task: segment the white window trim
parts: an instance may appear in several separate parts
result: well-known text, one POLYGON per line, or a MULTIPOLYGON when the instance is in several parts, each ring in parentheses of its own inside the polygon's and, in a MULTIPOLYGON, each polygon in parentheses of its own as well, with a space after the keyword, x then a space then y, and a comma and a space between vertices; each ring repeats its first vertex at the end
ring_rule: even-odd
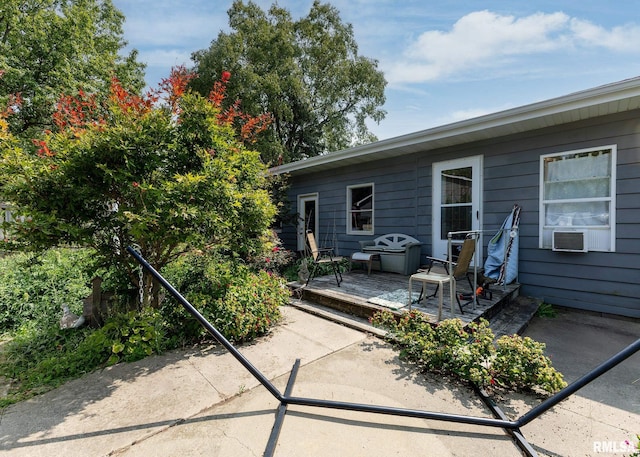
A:
MULTIPOLYGON (((548 157, 553 157, 610 149, 611 153, 610 197, 606 198, 597 198, 589 199, 592 201, 608 201, 610 205, 609 212, 609 223, 608 227, 598 228, 592 227, 580 228, 588 234, 592 234, 599 231, 608 230, 610 238, 609 243, 610 249, 599 249, 589 246, 589 251, 611 252, 615 252, 616 246, 616 194, 617 172, 617 144, 613 144, 574 150, 564 151, 542 155, 540 157, 539 188, 539 249, 551 249, 551 246, 544 246, 545 222, 545 204, 552 202, 544 199, 544 159, 548 157)), ((551 230, 548 226, 545 230, 551 230)))
POLYGON ((375 232, 375 186, 373 182, 365 183, 347 186, 346 191, 346 228, 347 234, 354 235, 373 235, 375 232), (351 197, 351 190, 355 188, 371 187, 372 197, 372 206, 371 210, 372 214, 372 219, 371 230, 353 230, 351 222, 352 213, 351 208, 352 204, 351 197))

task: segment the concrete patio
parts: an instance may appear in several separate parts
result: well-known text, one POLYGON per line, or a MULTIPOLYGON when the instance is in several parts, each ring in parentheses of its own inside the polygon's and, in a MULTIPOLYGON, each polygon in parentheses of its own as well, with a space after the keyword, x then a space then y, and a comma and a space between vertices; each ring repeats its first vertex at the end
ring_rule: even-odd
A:
MULTIPOLYGON (((171 352, 135 363, 117 365, 69 383, 60 388, 3 410, 0 419, 0 456, 176 456, 262 456, 273 424, 278 402, 244 370, 234 358, 218 346, 171 352)), ((380 338, 285 306, 284 321, 270 335, 239 350, 283 391, 295 359, 301 358, 301 366, 292 395, 486 417, 493 416, 469 388, 439 376, 421 373, 415 366, 399 359, 397 352, 380 338)), ((289 407, 275 451, 276 456, 363 456, 416 455, 465 456, 474 455, 515 456, 522 455, 509 436, 501 429, 435 421, 305 407, 289 407)), ((640 423, 640 353, 634 356, 521 430, 540 456, 592 456, 596 445, 633 439, 640 423)), ((564 311, 555 319, 534 318, 525 333, 547 344, 547 352, 569 383, 638 338, 639 322, 564 311)), ((541 401, 531 394, 510 394, 496 399, 505 412, 514 419, 541 401)))

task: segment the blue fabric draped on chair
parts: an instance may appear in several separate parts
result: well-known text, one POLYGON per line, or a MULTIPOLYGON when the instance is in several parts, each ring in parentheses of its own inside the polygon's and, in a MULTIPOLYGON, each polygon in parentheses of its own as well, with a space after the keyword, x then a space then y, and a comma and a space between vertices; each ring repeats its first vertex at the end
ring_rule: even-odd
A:
POLYGON ((518 229, 521 207, 515 204, 510 214, 503 223, 501 228, 488 243, 488 252, 484 267, 484 276, 495 279, 498 284, 509 284, 516 280, 518 276, 518 239, 519 241, 518 229))

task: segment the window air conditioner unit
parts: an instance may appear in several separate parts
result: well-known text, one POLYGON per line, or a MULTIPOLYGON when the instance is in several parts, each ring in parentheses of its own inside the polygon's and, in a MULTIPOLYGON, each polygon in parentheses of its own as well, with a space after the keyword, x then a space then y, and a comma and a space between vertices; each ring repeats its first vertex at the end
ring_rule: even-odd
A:
POLYGON ((583 231, 570 231, 554 230, 552 236, 552 251, 569 252, 587 252, 588 250, 586 243, 586 233, 583 231))

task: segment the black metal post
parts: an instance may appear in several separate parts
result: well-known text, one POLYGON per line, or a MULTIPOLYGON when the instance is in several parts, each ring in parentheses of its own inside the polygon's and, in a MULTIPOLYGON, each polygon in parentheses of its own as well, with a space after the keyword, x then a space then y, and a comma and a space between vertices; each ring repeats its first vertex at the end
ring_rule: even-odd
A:
POLYGON ((203 316, 159 273, 138 253, 131 247, 127 247, 127 251, 146 269, 172 294, 184 307, 190 313, 194 316, 209 333, 213 336, 275 397, 278 401, 282 402, 283 396, 273 384, 255 367, 203 316))
MULTIPOLYGON (((265 450, 263 457, 272 457, 281 431, 288 404, 283 400, 279 406, 276 416, 276 419, 272 428, 272 431, 265 450)), ((296 359, 289 378, 285 391, 285 397, 290 396, 293 389, 293 387, 300 365, 300 359, 296 359)))
POLYGON ((410 409, 363 404, 297 397, 286 397, 282 400, 290 405, 295 405, 317 407, 371 413, 426 419, 430 419, 443 421, 511 429, 516 427, 516 423, 512 421, 489 418, 477 417, 410 409))
MULTIPOLYGON (((506 432, 511 435, 514 440, 516 445, 520 448, 527 457, 538 457, 537 453, 523 435, 519 428, 509 429, 504 428, 506 432)), ((485 404, 493 413, 496 418, 507 420, 509 419, 506 415, 495 403, 484 390, 474 385, 474 389, 485 404)))
POLYGON ((571 395, 584 386, 611 369, 635 353, 640 349, 640 338, 582 377, 551 397, 550 397, 523 415, 516 421, 518 428, 524 426, 544 413, 557 404, 571 395))

